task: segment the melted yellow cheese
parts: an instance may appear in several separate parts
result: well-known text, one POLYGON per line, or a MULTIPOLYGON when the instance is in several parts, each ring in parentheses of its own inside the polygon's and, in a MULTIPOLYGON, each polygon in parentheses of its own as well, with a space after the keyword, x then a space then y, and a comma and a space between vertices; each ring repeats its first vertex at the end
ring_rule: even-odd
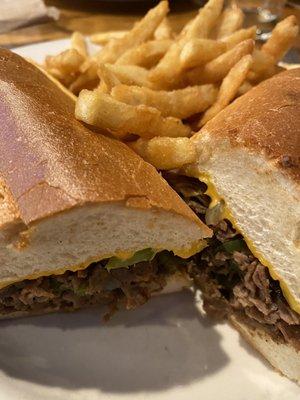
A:
MULTIPOLYGON (((252 253, 262 264, 268 268, 270 274, 273 279, 279 281, 282 292, 290 307, 296 312, 300 314, 300 304, 294 297, 285 281, 280 277, 271 264, 256 248, 252 241, 240 230, 236 221, 232 214, 228 208, 225 203, 222 213, 222 219, 226 219, 229 220, 235 229, 242 234, 245 241, 248 247, 252 253)), ((222 200, 221 196, 217 192, 211 180, 211 179, 207 173, 202 173, 197 176, 199 180, 203 182, 207 185, 207 189, 205 193, 211 198, 210 208, 214 207, 218 202, 222 200)))
POLYGON ((207 247, 207 243, 205 240, 201 240, 197 242, 190 247, 177 250, 173 250, 173 253, 178 256, 182 258, 188 258, 201 251, 206 247, 207 247))

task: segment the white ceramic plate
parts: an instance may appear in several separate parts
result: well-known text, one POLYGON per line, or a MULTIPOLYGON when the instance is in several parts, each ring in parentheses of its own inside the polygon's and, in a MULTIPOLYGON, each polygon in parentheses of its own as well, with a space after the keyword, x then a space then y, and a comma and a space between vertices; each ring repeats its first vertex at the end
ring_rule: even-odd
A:
MULTIPOLYGON (((73 314, 62 314, 0 322, 0 400, 97 400, 102 399, 121 400, 180 400, 195 399, 216 400, 297 400, 300 395, 300 388, 275 372, 265 364, 260 357, 249 348, 236 332, 226 325, 213 325, 203 318, 192 300, 192 294, 185 292, 155 298, 139 310, 117 314, 108 324, 102 324, 100 311, 90 311, 73 314)), ((19 54, 41 61, 46 54, 54 54, 66 47, 67 41, 54 41, 16 49, 19 54)))

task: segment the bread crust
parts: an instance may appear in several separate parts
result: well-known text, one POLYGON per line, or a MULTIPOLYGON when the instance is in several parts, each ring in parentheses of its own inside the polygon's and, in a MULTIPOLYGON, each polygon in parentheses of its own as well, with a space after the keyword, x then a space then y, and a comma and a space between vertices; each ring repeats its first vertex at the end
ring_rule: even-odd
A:
MULTIPOLYGON (((239 98, 205 125, 197 136, 210 132, 210 136, 228 138, 233 146, 242 146, 252 152, 265 155, 276 167, 289 176, 298 184, 300 180, 300 67, 283 72, 263 82, 239 98)), ((197 140, 196 136, 192 139, 197 140)))
POLYGON ((128 207, 149 209, 153 208, 179 214, 200 226, 204 236, 210 235, 210 231, 195 215, 169 186, 153 167, 145 162, 125 145, 111 138, 92 132, 75 119, 74 114, 75 103, 37 68, 9 50, 1 49, 0 54, 0 174, 8 196, 4 196, 6 203, 11 204, 15 212, 11 214, 11 222, 19 221, 28 225, 63 211, 86 204, 122 201, 128 207))

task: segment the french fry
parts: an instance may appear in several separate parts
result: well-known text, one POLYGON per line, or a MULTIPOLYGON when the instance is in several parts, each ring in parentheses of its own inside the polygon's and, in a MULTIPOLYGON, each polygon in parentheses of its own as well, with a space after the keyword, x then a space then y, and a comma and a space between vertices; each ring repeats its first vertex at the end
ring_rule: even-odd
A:
POLYGON ((280 72, 284 70, 284 69, 277 65, 274 58, 270 55, 259 50, 254 49, 253 56, 254 61, 251 70, 248 75, 248 80, 255 84, 259 83, 263 80, 267 79, 280 72))
POLYGON ((252 53, 254 46, 254 42, 251 40, 247 40, 238 44, 233 48, 222 54, 220 56, 206 64, 204 67, 198 67, 191 70, 186 73, 187 83, 191 85, 201 84, 208 83, 215 83, 221 81, 229 72, 232 67, 244 56, 252 53))
POLYGON ((273 57, 276 63, 285 55, 292 45, 299 32, 299 27, 295 16, 291 15, 280 22, 276 25, 272 32, 271 37, 267 41, 261 48, 262 53, 269 55, 273 57))
POLYGON ((158 169, 165 170, 175 169, 183 167, 184 165, 196 162, 197 156, 196 148, 193 142, 187 138, 155 137, 149 140, 139 139, 135 142, 129 143, 127 144, 143 158, 158 169))
POLYGON ((99 78, 97 74, 98 66, 94 63, 93 63, 82 73, 70 84, 69 89, 70 91, 76 95, 83 89, 91 89, 95 88, 98 84, 99 82, 99 78))
POLYGON ((140 86, 151 87, 151 82, 149 82, 148 77, 149 71, 141 67, 133 65, 125 65, 109 64, 105 64, 106 70, 113 74, 118 81, 123 84, 140 86))
POLYGON ((204 7, 200 8, 197 16, 184 27, 180 35, 180 38, 184 38, 187 40, 194 38, 207 38, 214 27, 215 26, 222 11, 224 0, 209 0, 204 7))
POLYGON ((241 29, 222 39, 223 42, 226 43, 228 49, 232 48, 238 44, 248 39, 252 39, 254 40, 256 36, 256 30, 257 30, 256 26, 252 26, 252 27, 244 29, 241 29))
POLYGON ((78 119, 101 129, 109 130, 113 135, 119 138, 125 137, 129 134, 135 134, 145 138, 151 138, 157 136, 182 137, 188 137, 191 133, 191 128, 183 124, 180 120, 172 117, 164 118, 158 110, 153 108, 142 105, 138 106, 133 106, 117 101, 110 96, 97 90, 92 91, 84 90, 80 92, 76 105, 75 114, 78 119))
POLYGON ((171 46, 165 55, 150 73, 149 78, 157 87, 164 88, 171 88, 178 78, 182 70, 180 62, 180 55, 183 47, 189 39, 203 37, 207 37, 217 20, 221 12, 223 4, 223 0, 209 0, 207 4, 202 8, 200 10, 197 16, 189 23, 184 28, 181 33, 178 40, 171 46))
POLYGON ((83 73, 87 72, 89 69, 94 68, 95 70, 95 74, 97 71, 97 64, 96 60, 93 55, 92 57, 88 57, 83 63, 80 67, 80 72, 83 73))
POLYGON ((253 88, 253 86, 250 82, 246 81, 244 81, 238 90, 237 95, 240 96, 246 93, 253 88))
POLYGON ((80 67, 84 60, 84 58, 77 50, 73 49, 68 49, 57 55, 53 56, 47 56, 45 60, 46 67, 50 69, 53 68, 60 70, 62 73, 67 74, 78 72, 80 67))
POLYGON ((97 90, 103 93, 110 94, 111 90, 111 88, 107 86, 107 84, 102 80, 101 80, 97 88, 93 90, 97 90))
POLYGON ((135 65, 140 66, 146 68, 150 68, 154 66, 163 56, 168 50, 172 43, 172 40, 168 39, 158 40, 148 41, 136 47, 132 48, 128 50, 117 60, 115 64, 122 65, 135 65))
POLYGON ((150 162, 147 156, 147 150, 148 144, 150 139, 146 139, 140 138, 134 141, 130 141, 126 142, 127 146, 131 148, 133 150, 139 155, 146 161, 150 162))
POLYGON ((218 89, 213 85, 208 85, 189 87, 179 90, 169 92, 165 91, 156 91, 142 87, 119 85, 113 88, 111 94, 115 99, 128 104, 136 106, 141 104, 158 109, 164 117, 170 116, 181 119, 187 118, 193 115, 204 111, 216 100, 218 89))
POLYGON ((172 29, 167 18, 166 16, 157 28, 154 33, 154 39, 156 40, 160 40, 173 39, 174 35, 172 31, 172 29))
POLYGON ((162 89, 166 88, 167 89, 173 86, 173 83, 177 81, 180 74, 182 70, 180 60, 180 56, 181 52, 184 42, 174 42, 164 56, 159 62, 156 67, 151 70, 148 77, 151 82, 157 87, 162 89))
POLYGON ((255 48, 256 26, 241 29, 244 15, 234 0, 228 0, 229 6, 223 10, 224 0, 208 0, 195 17, 186 24, 179 35, 175 35, 170 26, 167 15, 169 10, 168 1, 161 1, 128 31, 101 32, 91 36, 91 40, 99 44, 105 44, 104 48, 93 56, 89 56, 84 37, 76 31, 72 36, 70 49, 56 56, 47 57, 43 69, 79 97, 76 106, 76 114, 78 118, 92 125, 110 132, 119 140, 128 140, 132 134, 142 137, 130 145, 159 169, 180 168, 187 163, 194 162, 194 152, 188 139, 193 133, 193 128, 197 129, 213 117, 237 97, 245 93, 258 83, 279 72, 282 68, 278 66, 278 62, 289 49, 298 33, 297 19, 291 16, 277 24, 270 39, 259 49, 255 48), (198 118, 199 113, 203 113, 200 122, 198 118), (188 118, 188 124, 182 123, 188 118))
POLYGON ((180 61, 182 69, 186 69, 196 67, 204 64, 219 56, 227 50, 227 45, 223 42, 207 39, 203 39, 195 38, 187 42, 182 49, 180 55, 180 61))
POLYGON ((74 32, 71 37, 71 48, 75 49, 81 56, 85 58, 88 57, 87 45, 84 36, 79 32, 74 32))
POLYGON ((110 40, 115 39, 120 39, 124 37, 128 32, 128 30, 122 30, 118 31, 115 31, 101 32, 94 34, 90 36, 90 40, 91 42, 96 44, 103 45, 107 44, 110 40))
POLYGON ((228 74, 224 79, 220 87, 220 90, 216 101, 204 114, 200 121, 199 128, 204 125, 226 107, 236 96, 240 87, 245 80, 252 64, 253 60, 252 55, 246 55, 230 70, 228 74))
MULTIPOLYGON (((66 74, 59 69, 57 68, 51 67, 44 70, 48 71, 46 72, 61 82, 63 82, 65 80, 66 76, 66 74)), ((73 78, 72 76, 69 83, 70 84, 73 78)))
POLYGON ((257 82, 264 78, 267 74, 269 74, 274 67, 275 63, 276 63, 274 58, 270 54, 263 52, 260 50, 254 49, 253 54, 253 64, 251 68, 251 70, 248 75, 248 79, 252 82, 257 82))
POLYGON ((242 10, 235 4, 234 4, 230 7, 226 8, 223 12, 221 16, 220 21, 217 27, 216 36, 217 39, 221 39, 226 37, 230 35, 242 27, 244 19, 244 15, 242 10))
POLYGON ((114 73, 104 64, 100 64, 98 70, 98 75, 100 79, 100 84, 99 88, 104 92, 106 93, 110 93, 114 86, 119 85, 120 85, 120 82, 114 73))
POLYGON ((152 9, 138 22, 134 26, 126 35, 118 39, 114 39, 108 42, 106 46, 101 50, 97 53, 96 58, 99 63, 115 63, 120 56, 126 51, 130 48, 138 45, 151 38, 159 25, 168 13, 169 9, 167 1, 161 1, 157 6, 152 9))
POLYGON ((259 73, 263 72, 270 67, 275 64, 275 60, 273 56, 260 50, 255 49, 253 52, 253 58, 254 62, 252 67, 251 70, 255 72, 259 73))
POLYGON ((65 89, 65 90, 69 92, 68 87, 74 80, 74 75, 70 74, 66 74, 62 71, 58 69, 54 68, 47 69, 39 67, 41 70, 56 81, 59 81, 65 89))

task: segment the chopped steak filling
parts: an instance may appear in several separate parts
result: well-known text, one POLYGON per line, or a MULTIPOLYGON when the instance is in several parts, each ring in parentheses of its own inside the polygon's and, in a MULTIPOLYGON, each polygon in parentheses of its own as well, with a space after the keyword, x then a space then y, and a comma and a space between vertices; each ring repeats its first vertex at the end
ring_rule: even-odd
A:
POLYGON ((236 313, 254 327, 264 327, 277 341, 290 343, 300 350, 300 315, 294 312, 289 306, 283 295, 278 281, 272 279, 269 272, 249 250, 241 235, 235 230, 227 220, 220 220, 220 205, 212 209, 207 210, 210 201, 204 193, 206 188, 195 179, 168 173, 164 176, 168 181, 200 218, 205 222, 213 222, 209 224, 214 231, 214 235, 206 249, 189 260, 188 272, 202 292, 205 311, 214 316, 224 318, 232 313, 236 313))
POLYGON ((183 270, 181 260, 169 252, 165 251, 157 254, 151 261, 140 262, 127 268, 119 268, 108 271, 105 267, 107 260, 91 264, 88 268, 74 272, 68 271, 61 275, 54 275, 43 277, 33 280, 26 280, 9 286, 0 290, 0 314, 9 314, 15 312, 41 312, 62 310, 69 311, 86 307, 105 304, 109 306, 109 311, 105 318, 109 318, 114 311, 120 308, 134 308, 145 303, 153 293, 161 291, 166 284, 168 277, 183 270))
POLYGON ((61 275, 53 275, 32 280, 26 280, 9 286, 0 290, 0 314, 9 314, 15 312, 40 312, 62 310, 74 310, 90 306, 104 304, 109 306, 108 318, 119 308, 134 308, 145 303, 153 293, 161 291, 167 283, 167 278, 175 273, 187 271, 197 286, 201 289, 206 312, 217 317, 224 318, 233 313, 246 320, 249 325, 266 329, 277 341, 290 343, 300 350, 300 316, 290 308, 283 295, 278 281, 272 279, 267 268, 262 265, 251 253, 242 237, 227 220, 220 220, 222 203, 209 210, 210 199, 205 193, 207 187, 196 179, 165 172, 164 176, 171 185, 202 220, 212 227, 214 235, 206 249, 188 260, 183 260, 166 251, 159 253, 150 261, 139 262, 127 268, 106 269, 107 260, 91 264, 88 268, 75 272, 67 272, 61 275))

